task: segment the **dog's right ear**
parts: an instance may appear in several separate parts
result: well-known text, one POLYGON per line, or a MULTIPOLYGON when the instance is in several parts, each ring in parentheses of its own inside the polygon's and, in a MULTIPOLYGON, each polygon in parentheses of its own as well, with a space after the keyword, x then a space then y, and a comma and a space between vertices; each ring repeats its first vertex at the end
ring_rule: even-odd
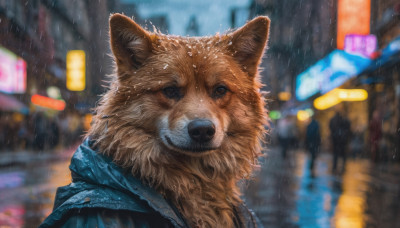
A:
POLYGON ((112 14, 109 21, 110 27, 110 36, 111 48, 115 58, 119 71, 123 71, 128 70, 133 68, 138 69, 149 56, 152 50, 152 42, 151 35, 145 30, 128 17, 124 15, 120 14, 112 14))

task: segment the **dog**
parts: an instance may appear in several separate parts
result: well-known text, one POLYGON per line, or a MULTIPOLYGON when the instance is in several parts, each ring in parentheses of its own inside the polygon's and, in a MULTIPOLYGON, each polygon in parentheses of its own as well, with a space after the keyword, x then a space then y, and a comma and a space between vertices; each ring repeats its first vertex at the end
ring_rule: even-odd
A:
POLYGON ((166 35, 156 31, 150 32, 142 28, 130 18, 121 14, 113 14, 110 18, 110 43, 115 63, 115 74, 111 76, 110 88, 99 101, 91 127, 87 134, 94 141, 99 153, 111 157, 114 163, 126 170, 159 193, 176 207, 190 227, 234 227, 239 225, 235 216, 238 206, 241 202, 238 180, 250 178, 253 170, 258 164, 258 158, 262 153, 262 142, 265 135, 266 113, 265 104, 261 91, 259 66, 267 44, 270 20, 266 17, 257 17, 235 31, 208 37, 186 37, 166 35))

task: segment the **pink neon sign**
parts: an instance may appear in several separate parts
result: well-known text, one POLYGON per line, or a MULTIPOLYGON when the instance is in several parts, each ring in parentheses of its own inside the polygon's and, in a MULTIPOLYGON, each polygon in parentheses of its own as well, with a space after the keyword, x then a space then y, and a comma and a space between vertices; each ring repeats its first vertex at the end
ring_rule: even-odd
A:
POLYGON ((344 50, 349 53, 358 54, 368 57, 370 57, 373 52, 377 49, 377 39, 375 35, 355 35, 351 34, 353 35, 347 35, 345 38, 345 43, 344 50))
POLYGON ((27 66, 25 61, 10 51, 0 46, 0 91, 7 93, 24 93, 26 90, 26 70, 27 66))

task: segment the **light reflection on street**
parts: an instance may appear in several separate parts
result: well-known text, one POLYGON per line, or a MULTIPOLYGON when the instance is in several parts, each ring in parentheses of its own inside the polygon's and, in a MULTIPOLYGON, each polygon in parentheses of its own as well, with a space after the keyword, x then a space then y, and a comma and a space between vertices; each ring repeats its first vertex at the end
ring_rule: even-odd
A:
POLYGON ((349 161, 347 164, 346 171, 343 176, 342 181, 343 188, 342 186, 343 192, 339 198, 334 218, 335 223, 335 227, 340 228, 352 227, 356 228, 360 228, 365 227, 364 218, 363 218, 365 210, 366 198, 366 193, 370 179, 369 175, 362 175, 368 172, 369 168, 369 163, 365 161, 349 161))
POLYGON ((0 184, 0 228, 7 227, 13 228, 24 227, 37 227, 46 216, 50 214, 53 208, 54 199, 57 187, 65 185, 69 183, 71 179, 68 167, 69 160, 62 161, 31 164, 25 167, 13 167, 12 170, 2 170, 0 174, 1 179, 0 184))
POLYGON ((399 227, 400 225, 397 221, 400 214, 399 208, 394 206, 400 197, 400 176, 396 175, 400 173, 398 165, 372 165, 368 160, 364 159, 351 160, 347 161, 346 168, 342 174, 331 174, 332 156, 323 152, 318 158, 315 175, 311 175, 308 168, 309 162, 308 155, 301 150, 293 151, 287 159, 283 160, 278 150, 271 149, 261 171, 256 178, 256 182, 249 184, 244 197, 248 205, 259 215, 260 219, 266 227, 304 227, 327 228, 331 227, 340 228, 385 227, 399 227), (377 203, 377 198, 387 199, 377 203), (381 218, 383 212, 385 219, 381 218))

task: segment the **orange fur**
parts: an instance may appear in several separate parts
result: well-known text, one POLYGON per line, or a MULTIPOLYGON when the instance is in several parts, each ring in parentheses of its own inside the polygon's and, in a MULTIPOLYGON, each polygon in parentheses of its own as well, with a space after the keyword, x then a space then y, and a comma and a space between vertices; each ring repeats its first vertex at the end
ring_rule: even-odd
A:
POLYGON ((258 68, 268 37, 269 18, 259 17, 235 32, 211 37, 179 37, 147 32, 130 19, 120 14, 115 14, 110 17, 111 44, 117 68, 109 89, 100 100, 89 134, 95 140, 101 152, 111 156, 118 165, 131 170, 133 174, 153 187, 176 205, 192 227, 233 227, 233 207, 241 202, 237 181, 245 178, 249 178, 253 169, 257 164, 257 159, 261 154, 261 144, 264 134, 265 115, 264 102, 260 92, 258 68), (171 129, 175 128, 183 119, 214 118, 223 134, 223 139, 218 148, 200 153, 170 149, 161 139, 159 125, 160 117, 165 117, 171 129), (183 90, 183 97, 179 100, 170 99, 163 94, 163 88, 172 84, 176 85, 183 90), (212 96, 213 88, 219 83, 223 83, 230 89, 225 95, 217 98, 212 96))

